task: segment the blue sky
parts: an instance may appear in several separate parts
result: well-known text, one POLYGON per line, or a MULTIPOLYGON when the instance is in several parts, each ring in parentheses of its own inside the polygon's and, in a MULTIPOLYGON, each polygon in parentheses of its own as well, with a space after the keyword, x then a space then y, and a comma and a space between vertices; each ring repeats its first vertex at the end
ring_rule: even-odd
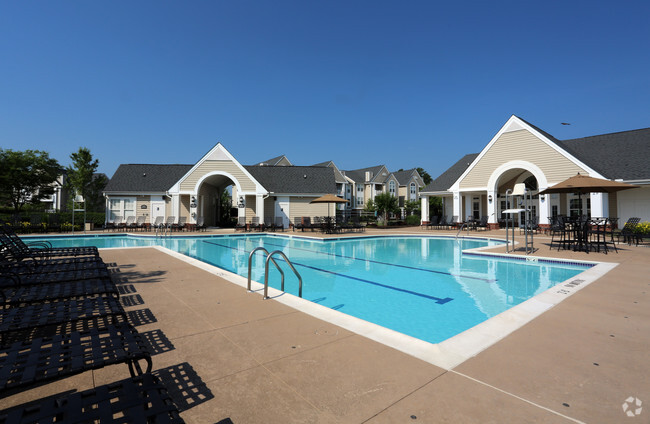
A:
POLYGON ((121 163, 194 163, 219 141, 243 164, 251 164, 285 153, 295 165, 308 165, 332 159, 342 170, 385 164, 391 170, 421 166, 435 178, 465 154, 480 151, 513 113, 561 139, 650 127, 650 2, 545 2, 323 1, 14 1, 0 0, 0 148, 46 150, 64 166, 79 147, 88 147, 100 163, 100 170, 110 177, 121 163))

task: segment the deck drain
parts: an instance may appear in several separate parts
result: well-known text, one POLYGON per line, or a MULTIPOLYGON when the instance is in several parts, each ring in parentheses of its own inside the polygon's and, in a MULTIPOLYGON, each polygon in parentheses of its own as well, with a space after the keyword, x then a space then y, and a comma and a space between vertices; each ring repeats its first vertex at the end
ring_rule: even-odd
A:
POLYGON ((416 415, 412 415, 409 417, 413 420, 416 420, 417 418, 417 416, 416 415))
POLYGON ((563 403, 562 405, 566 407, 570 407, 571 406, 567 403, 563 403))

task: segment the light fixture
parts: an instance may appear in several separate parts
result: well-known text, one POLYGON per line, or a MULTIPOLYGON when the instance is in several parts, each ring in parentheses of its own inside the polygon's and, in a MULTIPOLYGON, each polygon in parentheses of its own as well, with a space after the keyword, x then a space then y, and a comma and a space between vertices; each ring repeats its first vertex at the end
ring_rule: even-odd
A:
POLYGON ((518 183, 517 185, 516 183, 512 192, 512 196, 523 196, 526 192, 526 190, 525 183, 518 183))
POLYGON ((542 194, 540 196, 539 194, 540 201, 544 202, 545 200, 545 196, 546 195, 542 194))
POLYGON ((488 195, 488 199, 489 203, 492 203, 493 199, 493 197, 490 193, 490 195, 488 195))

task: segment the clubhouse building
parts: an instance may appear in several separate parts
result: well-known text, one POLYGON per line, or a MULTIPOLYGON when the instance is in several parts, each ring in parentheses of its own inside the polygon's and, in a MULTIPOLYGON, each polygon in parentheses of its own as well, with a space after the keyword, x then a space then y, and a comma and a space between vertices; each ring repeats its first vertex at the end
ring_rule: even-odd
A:
POLYGON ((231 185, 233 205, 237 210, 237 216, 246 218, 249 223, 254 216, 262 221, 282 217, 285 227, 301 216, 325 216, 332 213, 334 206, 309 203, 324 194, 334 194, 348 201, 335 207, 347 213, 359 212, 376 194, 388 192, 398 198, 403 212, 406 201, 420 201, 423 223, 429 220, 429 197, 435 196, 443 198, 443 214, 458 221, 486 216, 490 225, 496 227, 503 216, 502 211, 514 205, 506 205, 505 192, 518 183, 524 183, 533 194, 533 215, 538 217, 540 225, 548 225, 552 217, 558 215, 574 215, 582 211, 593 217, 619 217, 619 225, 634 216, 650 222, 650 128, 567 140, 559 140, 513 114, 480 153, 464 155, 460 160, 425 187, 422 178, 415 169, 392 172, 383 165, 353 170, 340 170, 331 160, 310 166, 296 166, 284 155, 251 165, 241 165, 220 142, 194 164, 181 165, 121 164, 105 188, 107 220, 143 216, 150 224, 158 217, 183 217, 189 223, 196 223, 199 219, 209 226, 220 226, 219 217, 223 216, 220 195, 231 185), (635 184, 641 187, 610 194, 596 193, 580 197, 574 194, 537 195, 537 193, 579 173, 595 177, 635 184))

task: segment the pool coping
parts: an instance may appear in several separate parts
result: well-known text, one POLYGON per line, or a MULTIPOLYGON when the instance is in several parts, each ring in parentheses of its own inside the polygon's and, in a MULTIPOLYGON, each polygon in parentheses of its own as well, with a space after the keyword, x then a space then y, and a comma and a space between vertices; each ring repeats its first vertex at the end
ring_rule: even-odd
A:
MULTIPOLYGON (((326 307, 273 288, 268 288, 270 298, 294 309, 336 325, 444 369, 449 371, 488 348, 615 268, 619 263, 594 261, 566 260, 556 258, 536 256, 532 257, 503 253, 488 252, 494 245, 464 250, 463 254, 485 257, 498 257, 523 261, 545 262, 575 264, 592 264, 590 268, 570 279, 556 285, 539 294, 440 343, 430 343, 326 307)), ((144 246, 135 248, 153 248, 247 289, 248 279, 241 276, 161 246, 144 246)), ((408 234, 392 234, 390 235, 341 237, 334 240, 361 238, 416 237, 452 238, 454 236, 423 236, 408 234)), ((251 293, 263 295, 264 285, 255 281, 251 281, 251 293)), ((283 236, 321 240, 331 240, 326 238, 298 236, 284 234, 283 236)), ((474 239, 504 241, 500 238, 483 237, 468 237, 474 239)), ((225 235, 220 237, 239 237, 243 235, 225 235)), ((126 249, 124 247, 104 249, 126 249)))

